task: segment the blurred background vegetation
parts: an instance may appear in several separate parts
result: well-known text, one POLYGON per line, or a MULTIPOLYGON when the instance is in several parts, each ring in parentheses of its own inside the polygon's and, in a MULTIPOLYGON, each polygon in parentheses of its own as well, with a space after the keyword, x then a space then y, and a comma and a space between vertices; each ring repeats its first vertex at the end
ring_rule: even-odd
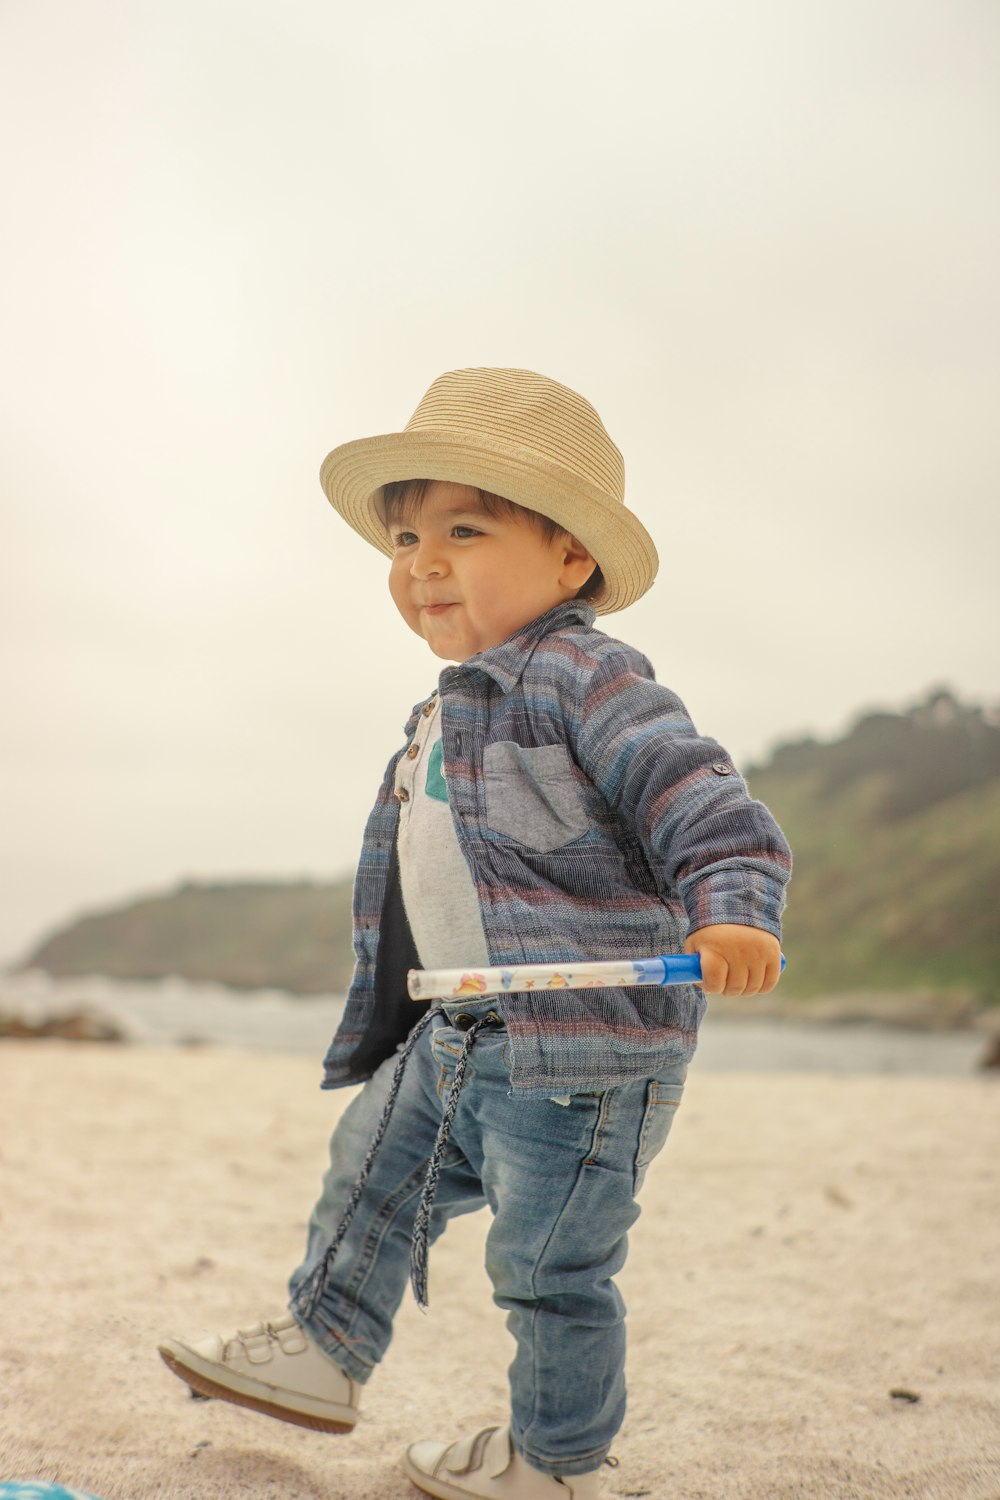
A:
MULTIPOLYGON (((752 793, 771 807, 791 842, 796 859, 783 940, 790 964, 781 988, 785 999, 807 1001, 833 993, 921 990, 964 995, 981 1006, 1000 1001, 1000 714, 961 702, 946 688, 937 688, 908 712, 868 712, 837 742, 806 739, 778 746, 767 763, 747 770, 752 793)), ((351 879, 334 882, 184 883, 175 891, 81 918, 44 940, 22 965, 63 976, 95 973, 121 979, 152 979, 173 975, 243 988, 273 987, 304 995, 346 990, 352 967, 350 932, 351 879)))

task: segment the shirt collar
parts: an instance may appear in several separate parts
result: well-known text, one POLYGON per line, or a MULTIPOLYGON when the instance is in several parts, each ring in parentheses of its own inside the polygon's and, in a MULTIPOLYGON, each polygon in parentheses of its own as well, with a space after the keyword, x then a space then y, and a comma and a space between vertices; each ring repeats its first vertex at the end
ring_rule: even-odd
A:
POLYGON ((439 684, 441 691, 470 673, 480 671, 491 677, 505 694, 518 685, 530 658, 540 641, 547 635, 572 624, 592 625, 596 615, 594 607, 585 601, 571 600, 560 604, 528 623, 502 643, 477 654, 458 665, 446 668, 440 675, 439 684))

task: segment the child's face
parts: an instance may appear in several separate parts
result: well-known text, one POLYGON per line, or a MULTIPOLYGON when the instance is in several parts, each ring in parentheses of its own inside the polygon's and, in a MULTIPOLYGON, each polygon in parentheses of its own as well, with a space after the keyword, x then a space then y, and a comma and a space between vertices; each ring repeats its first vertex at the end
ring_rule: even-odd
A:
POLYGON ((519 515, 491 517, 484 512, 475 488, 436 480, 428 486, 415 516, 391 523, 390 533, 394 548, 389 580, 391 596, 407 625, 426 640, 436 656, 456 663, 502 642, 527 623, 578 592, 592 572, 595 563, 580 543, 566 534, 550 539, 527 518, 519 515))

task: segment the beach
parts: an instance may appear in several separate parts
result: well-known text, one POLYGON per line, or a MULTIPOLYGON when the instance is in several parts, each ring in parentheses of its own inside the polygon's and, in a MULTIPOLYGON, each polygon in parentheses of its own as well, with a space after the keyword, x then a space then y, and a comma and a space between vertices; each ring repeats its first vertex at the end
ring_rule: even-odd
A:
MULTIPOLYGON (((608 1496, 676 1500, 996 1500, 1000 1494, 1000 1080, 995 1075, 923 1076, 698 1068, 696 1059, 670 1141, 649 1172, 621 1286, 629 1311, 629 1414, 607 1473, 608 1496)), ((332 1126, 352 1092, 322 1093, 316 1056, 262 1053, 221 1046, 179 1047, 10 1041, 0 1044, 0 1478, 49 1477, 110 1500, 230 1500, 238 1495, 298 1500, 404 1500, 417 1494, 397 1466, 407 1443, 505 1419, 509 1341, 481 1262, 487 1215, 459 1219, 432 1251, 429 1313, 405 1300, 388 1357, 365 1391, 360 1422, 350 1437, 322 1436, 215 1402, 193 1401, 157 1358, 156 1342, 170 1332, 222 1331, 283 1309, 285 1275, 298 1261, 332 1126)))

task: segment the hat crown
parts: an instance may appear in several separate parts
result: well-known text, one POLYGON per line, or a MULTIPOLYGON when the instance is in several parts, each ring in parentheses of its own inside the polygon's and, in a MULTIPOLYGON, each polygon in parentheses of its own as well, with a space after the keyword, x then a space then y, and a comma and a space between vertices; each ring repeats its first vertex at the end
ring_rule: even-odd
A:
POLYGON ((548 378, 524 369, 470 368, 446 372, 433 382, 406 425, 405 432, 459 432, 514 454, 528 454, 599 489, 611 500, 624 506, 624 462, 594 407, 576 392, 548 378))

